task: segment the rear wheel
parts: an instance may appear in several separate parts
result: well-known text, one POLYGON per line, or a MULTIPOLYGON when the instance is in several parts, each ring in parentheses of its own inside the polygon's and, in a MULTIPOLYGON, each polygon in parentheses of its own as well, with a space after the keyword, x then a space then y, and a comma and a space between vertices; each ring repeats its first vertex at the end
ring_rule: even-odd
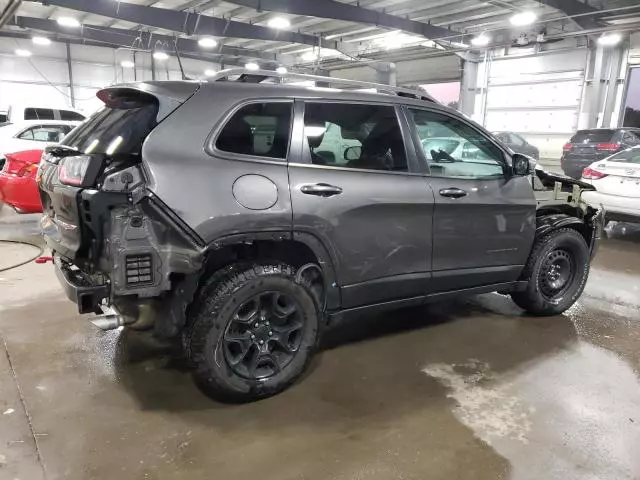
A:
POLYGON ((194 367, 195 380, 205 393, 215 398, 226 401, 243 402, 255 400, 276 394, 290 386, 303 372, 315 352, 319 336, 320 312, 311 290, 303 280, 295 281, 295 270, 287 265, 232 266, 215 275, 216 281, 203 290, 196 302, 189 325, 185 332, 185 344, 189 358, 194 367))
POLYGON ((588 277, 590 256, 586 241, 580 233, 573 229, 565 228, 550 233, 536 240, 529 259, 523 273, 523 279, 528 281, 527 288, 523 291, 511 293, 512 298, 516 304, 530 313, 537 315, 555 315, 563 312, 576 302, 583 291, 588 277))

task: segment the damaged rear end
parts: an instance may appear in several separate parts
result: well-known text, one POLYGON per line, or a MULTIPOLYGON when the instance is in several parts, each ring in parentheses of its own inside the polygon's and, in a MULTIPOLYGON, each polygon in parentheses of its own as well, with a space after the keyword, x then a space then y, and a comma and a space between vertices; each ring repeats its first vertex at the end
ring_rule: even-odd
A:
POLYGON ((201 239, 146 188, 146 176, 142 156, 142 144, 156 126, 175 111, 197 91, 199 84, 182 82, 154 82, 111 87, 101 90, 97 95, 106 105, 69 134, 62 145, 48 147, 44 152, 37 176, 43 208, 41 224, 46 242, 53 252, 56 273, 68 297, 77 304, 80 313, 105 313, 99 325, 103 328, 114 328, 121 325, 148 321, 149 311, 156 307, 150 299, 159 299, 173 288, 182 277, 200 269, 202 260, 201 239))

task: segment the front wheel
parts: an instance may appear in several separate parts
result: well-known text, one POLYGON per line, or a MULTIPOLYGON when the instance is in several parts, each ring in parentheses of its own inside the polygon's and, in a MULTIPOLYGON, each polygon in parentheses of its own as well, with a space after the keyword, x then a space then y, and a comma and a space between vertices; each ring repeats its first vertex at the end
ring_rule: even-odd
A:
POLYGON ((316 350, 321 324, 319 307, 309 286, 302 280, 296 280, 293 267, 282 264, 266 265, 236 265, 214 275, 213 282, 201 291, 185 334, 186 353, 195 369, 194 376, 197 383, 206 394, 223 401, 246 402, 268 397, 285 389, 301 376, 316 350))
POLYGON ((552 232, 536 240, 528 261, 523 272, 523 279, 529 282, 525 290, 511 293, 511 297, 516 304, 531 314, 543 316, 560 314, 572 306, 582 293, 588 278, 590 255, 588 246, 583 236, 574 229, 564 228, 552 232))

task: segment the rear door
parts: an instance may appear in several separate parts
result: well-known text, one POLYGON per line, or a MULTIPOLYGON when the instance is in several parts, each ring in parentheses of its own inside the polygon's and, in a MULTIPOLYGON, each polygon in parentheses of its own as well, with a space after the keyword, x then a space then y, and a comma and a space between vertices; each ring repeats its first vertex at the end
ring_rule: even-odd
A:
POLYGON ((407 113, 415 135, 421 144, 429 144, 429 138, 458 138, 464 148, 451 152, 429 148, 419 153, 422 160, 428 165, 430 174, 424 178, 432 190, 435 200, 433 223, 433 290, 444 291, 515 281, 528 257, 534 238, 536 204, 529 177, 510 177, 506 155, 488 136, 466 121, 449 113, 425 108, 408 108, 407 113))
POLYGON ((433 197, 415 163, 415 154, 412 143, 402 141, 408 130, 396 107, 390 104, 326 101, 298 102, 294 134, 299 139, 297 152, 290 160, 289 167, 294 231, 313 236, 323 244, 332 257, 342 296, 342 306, 346 308, 375 302, 423 295, 427 290, 431 254, 433 197))

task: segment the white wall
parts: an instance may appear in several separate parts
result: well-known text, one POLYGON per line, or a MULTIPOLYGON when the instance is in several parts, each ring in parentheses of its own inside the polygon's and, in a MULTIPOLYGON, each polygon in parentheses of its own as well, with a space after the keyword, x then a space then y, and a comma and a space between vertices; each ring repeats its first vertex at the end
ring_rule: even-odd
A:
MULTIPOLYGON (((25 39, 4 38, 0 39, 0 110, 5 110, 11 105, 27 105, 57 107, 71 107, 71 97, 65 44, 54 42, 48 46, 37 46, 25 39), (33 54, 30 58, 17 57, 15 53, 16 48, 29 49, 33 54)), ((102 104, 94 95, 102 87, 116 83, 146 80, 151 80, 150 55, 145 52, 136 53, 136 70, 120 68, 120 62, 126 59, 133 60, 133 52, 125 49, 116 50, 111 48, 80 45, 70 45, 74 91, 76 108, 89 114, 102 104)), ((192 78, 204 78, 204 69, 220 70, 219 64, 189 59, 182 60, 186 75, 192 78)), ((177 58, 171 57, 166 62, 156 62, 156 79, 181 79, 177 58)))
MULTIPOLYGON (((401 61, 395 62, 396 67, 397 85, 416 85, 430 83, 438 83, 459 80, 461 77, 461 64, 459 56, 453 55, 442 56, 406 61, 401 61)), ((334 77, 363 81, 376 82, 376 72, 373 66, 361 65, 355 64, 359 66, 348 68, 331 70, 330 75, 334 77)))

